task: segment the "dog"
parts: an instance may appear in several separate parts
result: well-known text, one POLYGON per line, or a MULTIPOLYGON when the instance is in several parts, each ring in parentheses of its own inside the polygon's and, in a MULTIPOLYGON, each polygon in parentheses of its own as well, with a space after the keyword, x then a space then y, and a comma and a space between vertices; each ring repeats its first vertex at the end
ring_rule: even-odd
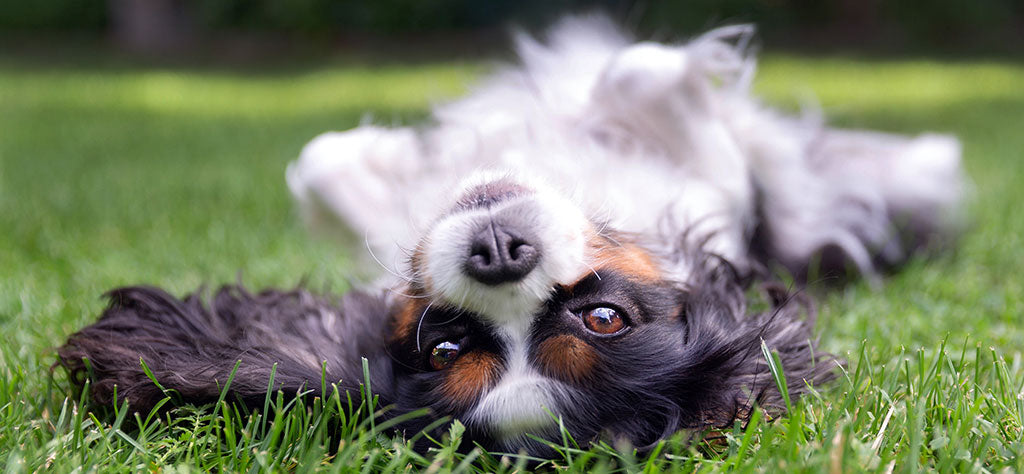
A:
MULTIPOLYGON (((602 18, 580 17, 563 20, 542 41, 523 34, 516 38, 521 64, 498 71, 465 98, 433 109, 432 123, 422 128, 385 128, 368 124, 313 139, 286 171, 287 184, 311 222, 337 217, 351 235, 364 240, 383 271, 375 283, 333 299, 298 290, 252 293, 239 286, 224 286, 207 305, 197 293, 180 299, 152 286, 121 288, 108 293, 110 304, 98 321, 71 336, 58 354, 76 384, 89 379, 93 401, 110 404, 115 396, 145 412, 172 391, 189 404, 215 401, 238 362, 228 399, 261 407, 275 369, 272 388, 288 394, 318 393, 323 379, 358 392, 366 358, 372 387, 393 415, 423 408, 465 423, 468 438, 486 448, 542 456, 552 453, 543 440, 558 440, 560 424, 577 440, 620 439, 645 447, 679 431, 727 427, 748 417, 756 407, 780 415, 787 405, 762 349, 773 351, 784 369, 784 389, 793 400, 834 377, 837 359, 817 349, 810 300, 772 281, 780 270, 799 277, 853 271, 870 278, 957 232, 963 191, 959 144, 954 137, 931 134, 914 137, 829 128, 814 114, 793 118, 760 104, 748 91, 756 62, 747 52, 749 27, 723 27, 680 45, 632 41, 602 18), (760 281, 767 305, 749 301, 753 283, 760 281)), ((399 425, 407 434, 423 429, 433 420, 420 418, 399 425)))

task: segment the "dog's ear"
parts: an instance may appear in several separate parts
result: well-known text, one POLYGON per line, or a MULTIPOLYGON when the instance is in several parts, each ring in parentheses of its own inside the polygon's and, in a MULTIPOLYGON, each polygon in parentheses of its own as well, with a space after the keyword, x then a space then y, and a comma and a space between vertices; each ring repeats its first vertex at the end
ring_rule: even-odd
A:
POLYGON ((738 385, 739 410, 744 414, 749 414, 754 404, 763 408, 772 416, 785 412, 787 400, 780 391, 771 365, 775 365, 784 376, 785 389, 791 402, 795 404, 798 399, 808 393, 808 387, 821 386, 835 378, 840 361, 835 356, 819 350, 813 332, 815 320, 815 311, 810 298, 802 293, 792 291, 776 283, 769 283, 761 286, 771 304, 769 309, 745 317, 739 334, 745 348, 755 347, 756 354, 748 355, 734 368, 734 384, 738 385))
POLYGON ((728 427, 736 420, 747 420, 756 404, 773 416, 783 414, 787 406, 763 351, 763 346, 777 356, 784 376, 785 386, 792 403, 808 392, 808 386, 819 386, 835 377, 837 360, 829 354, 819 351, 813 336, 814 315, 809 300, 798 295, 790 295, 780 286, 767 285, 765 292, 771 307, 766 311, 752 314, 747 312, 745 291, 735 280, 712 271, 692 284, 686 312, 687 335, 683 350, 687 364, 684 379, 677 381, 677 404, 681 407, 696 407, 696 411, 682 422, 684 428, 728 427))
POLYGON ((320 391, 325 368, 327 385, 339 382, 342 389, 356 389, 363 380, 361 357, 368 358, 373 390, 389 401, 392 377, 390 360, 383 349, 391 306, 384 294, 350 292, 335 303, 301 290, 285 291, 269 290, 253 295, 240 286, 225 286, 216 293, 210 305, 204 304, 198 292, 180 300, 160 289, 149 287, 125 287, 108 292, 109 305, 97 322, 72 335, 59 350, 59 363, 68 371, 71 382, 80 387, 89 379, 92 400, 103 405, 127 399, 134 410, 147 411, 167 395, 181 402, 198 404, 216 401, 233 373, 227 399, 261 406, 273 376, 273 388, 289 395, 320 391))

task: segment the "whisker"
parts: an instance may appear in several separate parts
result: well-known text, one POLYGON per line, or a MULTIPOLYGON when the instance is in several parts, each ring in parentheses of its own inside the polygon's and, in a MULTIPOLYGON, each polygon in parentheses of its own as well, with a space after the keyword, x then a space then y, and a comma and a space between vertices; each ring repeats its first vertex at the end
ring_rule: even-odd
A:
POLYGON ((435 295, 428 294, 420 295, 412 295, 404 293, 393 288, 389 288, 386 290, 390 293, 412 299, 422 299, 431 298, 435 295))
POLYGON ((608 235, 602 234, 602 238, 603 236, 606 240, 607 239, 613 243, 618 247, 623 247, 623 244, 618 241, 615 239, 609 234, 608 235))
POLYGON ((445 321, 437 323, 431 323, 431 325, 436 326, 442 326, 449 323, 453 322, 461 317, 465 314, 465 311, 460 308, 459 311, 455 311, 455 316, 445 321))
POLYGON ((369 229, 364 230, 364 241, 365 247, 370 255, 377 264, 386 271, 394 276, 399 278, 407 282, 412 283, 411 279, 398 273, 387 266, 376 256, 371 247, 368 237, 369 229))
POLYGON ((416 338, 416 349, 418 353, 421 352, 421 347, 420 336, 423 322, 427 313, 434 302, 432 299, 421 314, 417 325, 416 338))
POLYGON ((598 236, 603 234, 610 224, 611 218, 613 211, 612 206, 608 205, 610 199, 609 195, 605 195, 600 206, 595 214, 595 221, 601 222, 601 227, 597 231, 598 236), (601 215, 600 219, 596 218, 601 215))
POLYGON ((607 206, 609 199, 607 193, 603 198, 601 202, 597 207, 592 214, 594 221, 603 221, 606 219, 598 219, 598 216, 604 215, 606 216, 610 215, 610 207, 607 206))
MULTIPOLYGON (((399 255, 396 253, 394 256, 394 260, 393 264, 396 271, 404 274, 408 272, 402 270, 402 266, 399 265, 399 255)), ((412 283, 416 281, 416 277, 415 274, 408 274, 404 276, 406 282, 412 283)), ((395 245, 399 250, 404 251, 403 247, 399 246, 396 241, 395 245)))
POLYGON ((414 250, 406 247, 400 244, 399 244, 396 240, 395 245, 401 252, 407 256, 407 257, 412 258, 414 254, 414 250))
POLYGON ((587 266, 597 279, 599 281, 603 280, 602 279, 595 268, 588 263, 589 262, 584 261, 584 265, 587 266))
POLYGON ((602 219, 601 221, 600 219, 601 225, 601 227, 594 232, 598 235, 603 236, 604 236, 604 233, 606 229, 607 229, 609 225, 609 221, 606 219, 602 219))

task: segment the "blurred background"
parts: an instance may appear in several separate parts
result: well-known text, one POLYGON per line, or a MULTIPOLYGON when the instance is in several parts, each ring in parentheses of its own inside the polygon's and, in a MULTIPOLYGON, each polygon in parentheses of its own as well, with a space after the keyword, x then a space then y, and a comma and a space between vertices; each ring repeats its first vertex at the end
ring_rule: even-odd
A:
MULTIPOLYGON (((794 113, 808 104, 820 106, 832 124, 913 134, 931 130, 958 135, 965 145, 965 165, 980 189, 973 214, 980 230, 962 248, 977 250, 989 273, 974 275, 982 280, 1019 269, 1003 250, 1024 235, 1022 208, 1020 150, 1024 150, 1024 2, 1017 0, 689 0, 685 1, 539 0, 0 0, 0 319, 19 327, 40 317, 61 325, 63 335, 93 316, 100 303, 95 297, 112 286, 148 282, 182 293, 202 284, 232 281, 241 272, 252 286, 292 286, 304 276, 340 290, 361 268, 350 261, 364 247, 309 237, 284 184, 284 169, 310 139, 326 130, 343 130, 367 121, 383 125, 420 123, 432 104, 459 96, 495 66, 492 57, 512 60, 507 35, 514 26, 537 32, 567 13, 601 11, 642 38, 677 42, 719 25, 749 22, 759 27, 760 63, 754 91, 768 103, 794 113)), ((8 332, 17 338, 43 330, 12 347, 46 347, 56 343, 46 324, 8 332)), ((934 338, 934 315, 903 327, 927 340, 934 338)), ((854 325, 844 334, 854 342, 866 336, 864 327, 854 325)), ((1024 329, 992 334, 1024 342, 1024 329)), ((886 339, 909 340, 883 327, 876 328, 886 339)), ((1024 289, 1024 276, 998 283, 1024 289)), ((961 328, 963 314, 951 315, 950 327, 961 328)))
POLYGON ((729 23, 750 22, 758 25, 764 40, 773 45, 816 50, 840 47, 844 50, 1019 53, 1024 40, 1024 3, 1019 0, 660 0, 375 0, 48 0, 30 1, 0 0, 0 29, 7 37, 7 47, 32 45, 32 40, 82 38, 103 39, 124 50, 146 53, 210 52, 210 48, 240 51, 250 48, 263 53, 312 44, 346 47, 365 47, 367 43, 398 44, 420 50, 438 43, 447 47, 460 43, 467 53, 493 44, 508 25, 535 27, 549 23, 564 13, 600 9, 645 36, 677 37, 729 23))
MULTIPOLYGON (((715 26, 745 22, 758 25, 760 53, 754 92, 766 103, 792 113, 819 106, 832 125, 913 134, 934 131, 956 135, 964 145, 964 165, 976 188, 968 205, 971 225, 955 248, 932 259, 915 260, 876 288, 863 282, 820 296, 819 330, 823 348, 895 378, 906 354, 967 342, 1014 358, 1003 368, 1014 381, 1024 380, 1024 165, 1024 0, 689 0, 685 1, 531 0, 0 0, 0 408, 0 461, 22 459, 26 471, 71 471, 123 461, 126 471, 178 459, 167 451, 221 455, 174 434, 130 445, 106 431, 73 436, 51 426, 66 393, 47 376, 56 348, 71 332, 95 320, 105 303, 99 296, 115 286, 153 283, 177 295, 240 280, 252 288, 306 286, 318 291, 345 292, 354 276, 376 270, 356 263, 364 245, 314 237, 303 224, 284 182, 284 168, 316 134, 371 123, 382 125, 421 123, 434 103, 457 97, 496 65, 491 58, 511 59, 507 30, 515 25, 537 32, 566 12, 602 10, 641 38, 680 41, 715 26), (101 444, 79 449, 73 439, 101 439, 101 444)), ((926 390, 865 383, 855 389, 864 411, 839 404, 831 409, 858 419, 831 442, 802 445, 795 464, 834 468, 835 453, 868 453, 864 440, 882 439, 877 423, 893 414, 904 435, 893 436, 899 466, 922 463, 921 445, 938 446, 960 459, 977 459, 976 469, 1021 471, 1020 385, 999 380, 1009 395, 994 401, 972 381, 942 382, 951 402, 926 390), (947 429, 949 407, 967 407, 962 424, 947 429), (979 412, 981 406, 1014 409, 1014 414, 979 412), (930 401, 907 406, 920 393, 930 401)))
MULTIPOLYGON (((677 42, 716 26, 747 22, 759 27, 760 63, 755 90, 766 102, 794 113, 807 104, 819 105, 833 124, 914 134, 929 130, 955 134, 964 142, 966 167, 979 186, 975 216, 984 232, 971 241, 988 261, 986 269, 1017 269, 999 248, 1024 233, 1017 196, 1024 197, 1020 150, 1024 149, 1024 2, 1017 0, 688 0, 684 1, 540 0, 0 0, 0 251, 0 294, 0 322, 47 318, 64 323, 65 333, 95 313, 98 294, 115 285, 150 281, 183 293, 203 283, 233 281, 240 270, 253 285, 291 286, 303 276, 342 287, 358 269, 348 259, 363 248, 309 238, 283 182, 284 169, 310 139, 326 130, 343 130, 367 121, 384 125, 417 123, 427 116, 431 105, 460 95, 493 66, 492 57, 511 59, 507 33, 514 26, 537 32, 567 13, 602 11, 640 37, 677 42)), ((907 328, 931 339, 934 328, 923 319, 907 328)), ((1024 330, 996 334, 1024 341, 1024 330)), ((858 341, 865 334, 860 327, 847 335, 858 341)))

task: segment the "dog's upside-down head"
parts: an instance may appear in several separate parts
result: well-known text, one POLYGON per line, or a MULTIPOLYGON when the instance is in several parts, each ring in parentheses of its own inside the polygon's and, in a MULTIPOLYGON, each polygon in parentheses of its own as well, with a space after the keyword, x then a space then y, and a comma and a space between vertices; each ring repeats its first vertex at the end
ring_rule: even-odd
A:
MULTIPOLYGON (((697 250, 657 251, 635 237, 588 220, 565 201, 532 184, 502 176, 468 187, 426 234, 411 256, 412 277, 396 291, 350 292, 337 304, 303 291, 250 293, 239 287, 226 287, 216 294, 208 308, 195 294, 182 301, 154 288, 124 288, 110 293, 111 303, 99 322, 73 335, 59 352, 74 381, 83 382, 89 360, 94 400, 108 404, 114 393, 145 411, 166 395, 143 373, 140 357, 165 388, 176 391, 186 402, 201 403, 216 400, 236 361, 242 361, 230 387, 232 398, 261 407, 274 363, 276 387, 289 394, 318 389, 325 361, 328 380, 354 390, 362 380, 361 357, 369 359, 372 384, 392 415, 426 407, 436 416, 449 416, 464 422, 472 439, 488 448, 544 455, 544 445, 527 435, 558 439, 558 416, 575 439, 624 438, 641 447, 682 429, 721 427, 748 416, 755 404, 777 413, 785 407, 762 351, 762 343, 779 354, 792 397, 833 376, 834 360, 815 349, 808 305, 788 298, 776 287, 767 292, 771 308, 748 315, 744 287, 729 265, 697 250)), ((433 420, 419 418, 402 426, 410 435, 433 420)))
POLYGON ((511 451, 532 444, 526 435, 557 435, 557 415, 574 435, 587 439, 603 432, 645 445, 680 429, 727 425, 757 403, 778 409, 780 399, 760 351, 762 338, 783 355, 794 393, 801 393, 806 382, 819 382, 830 376, 831 362, 815 352, 809 323, 801 318, 799 304, 781 306, 764 315, 745 315, 744 290, 728 264, 692 249, 655 249, 637 237, 589 220, 572 203, 537 184, 509 176, 497 176, 466 185, 454 207, 435 223, 412 253, 410 281, 396 313, 392 336, 397 389, 411 399, 398 401, 409 408, 426 406, 464 421, 478 438, 511 451))
MULTIPOLYGON (((679 430, 727 426, 750 415, 756 405, 777 413, 785 407, 762 347, 778 353, 790 397, 796 398, 834 375, 835 359, 816 350, 810 305, 772 285, 765 286, 766 304, 748 305, 747 284, 756 271, 777 264, 798 273, 835 249, 842 258, 822 258, 822 266, 851 264, 865 273, 902 261, 931 235, 949 233, 945 214, 960 202, 959 144, 949 136, 907 137, 830 128, 784 117, 760 105, 741 85, 753 62, 723 40, 736 29, 713 32, 685 46, 629 42, 597 24, 570 22, 553 33, 551 47, 523 40, 524 67, 499 75, 465 100, 435 111, 436 126, 425 130, 366 126, 313 139, 286 174, 289 186, 306 211, 322 203, 376 251, 394 251, 393 239, 413 248, 393 287, 352 291, 335 303, 304 291, 249 293, 239 287, 225 287, 206 306, 196 294, 182 301, 158 289, 137 287, 112 291, 110 305, 98 322, 71 336, 59 356, 78 384, 91 374, 93 400, 108 404, 115 393, 144 411, 166 396, 142 369, 141 357, 159 383, 192 404, 217 400, 237 361, 241 361, 230 388, 230 398, 261 407, 275 363, 274 387, 290 394, 320 390, 322 377, 357 391, 368 359, 373 388, 396 415, 424 408, 464 422, 472 439, 489 449, 546 454, 542 439, 558 439, 559 419, 577 441, 620 437, 642 447, 679 430), (449 194, 452 180, 474 175, 449 194)), ((410 435, 433 421, 422 418, 401 425, 410 435)))

